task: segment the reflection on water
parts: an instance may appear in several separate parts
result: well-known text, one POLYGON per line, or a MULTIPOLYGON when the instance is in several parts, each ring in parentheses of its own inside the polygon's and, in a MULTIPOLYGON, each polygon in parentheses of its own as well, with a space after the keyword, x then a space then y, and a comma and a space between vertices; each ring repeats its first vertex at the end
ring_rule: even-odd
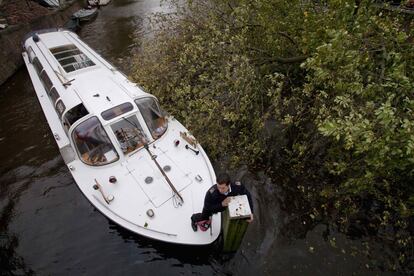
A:
POLYGON ((79 34, 90 46, 96 50, 103 56, 111 62, 123 70, 124 72, 128 70, 130 59, 130 51, 140 39, 140 35, 147 27, 148 22, 146 19, 151 13, 160 12, 168 12, 170 8, 166 5, 160 5, 160 1, 148 0, 114 0, 109 6, 100 8, 99 15, 93 22, 84 25, 79 34))
MULTIPOLYGON (((324 225, 305 225, 301 216, 286 212, 292 204, 283 190, 263 176, 253 176, 246 174, 246 170, 239 170, 239 176, 251 189, 255 199, 255 221, 249 228, 242 247, 234 256, 221 254, 215 247, 193 247, 172 245, 146 239, 123 229, 106 219, 84 198, 63 162, 36 97, 26 69, 22 69, 0 88, 0 220, 0 275, 28 275, 36 273, 42 275, 105 275, 109 274, 122 275, 186 275, 190 274, 205 275, 275 275, 331 275, 364 274, 376 272, 366 268, 366 257, 347 254, 355 247, 361 247, 361 241, 348 239, 344 236, 330 233, 324 225), (327 237, 335 236, 340 247, 334 247, 329 244, 327 237)), ((129 67, 130 53, 146 27, 146 16, 152 12, 169 11, 159 6, 159 0, 113 0, 107 7, 102 7, 96 20, 85 25, 79 35, 103 56, 127 73, 129 67)))
POLYGON ((48 153, 57 146, 51 136, 48 125, 43 123, 45 119, 36 97, 30 81, 28 78, 25 68, 22 68, 7 82, 1 87, 0 100, 0 123, 0 146, 1 150, 0 163, 1 172, 23 165, 40 165, 51 157, 48 153))

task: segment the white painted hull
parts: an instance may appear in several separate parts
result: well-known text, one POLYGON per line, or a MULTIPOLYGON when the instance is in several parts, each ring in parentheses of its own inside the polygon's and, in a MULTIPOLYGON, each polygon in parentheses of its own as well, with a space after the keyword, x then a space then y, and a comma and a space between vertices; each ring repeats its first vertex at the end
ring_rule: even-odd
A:
POLYGON ((44 6, 49 7, 59 7, 60 5, 60 4, 59 0, 40 0, 39 3, 44 6))
MULTIPOLYGON (((197 144, 198 156, 191 150, 185 149, 186 141, 180 137, 180 133, 188 130, 172 117, 168 118, 168 129, 159 139, 152 142, 149 146, 150 151, 157 156, 157 160, 161 167, 169 165, 172 170, 165 172, 184 200, 183 205, 177 205, 177 200, 172 190, 146 150, 142 148, 125 156, 121 154, 118 161, 104 166, 90 166, 81 161, 80 157, 75 154, 72 158, 67 158, 67 149, 71 150, 73 146, 72 138, 65 131, 59 118, 33 65, 29 60, 28 53, 24 52, 23 57, 42 109, 64 159, 78 186, 87 199, 103 214, 117 224, 133 232, 146 237, 172 243, 194 245, 201 245, 210 244, 216 240, 221 230, 221 214, 215 214, 212 218, 212 229, 205 232, 200 231, 194 232, 191 227, 190 218, 193 213, 201 212, 203 205, 205 193, 215 182, 215 174, 208 157, 201 146, 197 144), (95 180, 99 183, 106 196, 112 195, 115 199, 108 204, 99 191, 94 189, 95 180), (152 184, 146 184, 144 179, 149 176, 153 178, 152 184), (115 176, 117 180, 114 184, 109 182, 110 176, 115 176), (146 214, 149 209, 153 210, 154 216, 150 217, 146 214), (175 146, 176 139, 181 142, 179 146, 175 146), (198 176, 202 178, 200 182, 198 176)), ((71 42, 76 44, 82 51, 90 53, 96 66, 92 69, 87 68, 74 75, 70 75, 73 79, 70 86, 59 92, 63 95, 78 94, 83 90, 91 92, 93 86, 97 91, 114 90, 111 86, 115 83, 120 89, 133 95, 144 93, 85 44, 80 41, 74 33, 60 31, 56 35, 65 43, 71 42)), ((30 36, 25 43, 25 48, 38 46, 41 52, 43 45, 51 41, 55 44, 54 32, 40 37, 43 42, 36 44, 30 36)), ((44 68, 53 82, 58 81, 59 68, 44 68)), ((50 61, 44 65, 50 64, 54 67, 57 62, 50 61)), ((53 84, 58 88, 60 83, 53 84)), ((108 124, 105 129, 110 129, 108 124)))
POLYGON ((94 6, 103 6, 108 5, 111 0, 90 0, 88 1, 89 5, 94 6))
POLYGON ((82 9, 76 12, 72 15, 72 18, 76 18, 80 20, 81 21, 87 21, 93 18, 97 15, 98 11, 97 7, 92 9, 82 9))

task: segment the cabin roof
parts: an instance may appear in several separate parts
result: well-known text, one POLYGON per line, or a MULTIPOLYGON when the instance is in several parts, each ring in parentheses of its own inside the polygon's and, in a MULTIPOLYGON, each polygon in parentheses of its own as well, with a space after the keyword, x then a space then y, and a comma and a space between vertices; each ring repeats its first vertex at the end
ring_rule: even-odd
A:
POLYGON ((102 71, 102 75, 98 76, 94 73, 84 74, 78 77, 74 83, 72 88, 76 91, 79 97, 86 107, 91 113, 100 114, 104 111, 108 109, 126 102, 132 102, 131 95, 122 89, 121 85, 118 85, 116 81, 109 76, 101 77, 105 75, 102 71))

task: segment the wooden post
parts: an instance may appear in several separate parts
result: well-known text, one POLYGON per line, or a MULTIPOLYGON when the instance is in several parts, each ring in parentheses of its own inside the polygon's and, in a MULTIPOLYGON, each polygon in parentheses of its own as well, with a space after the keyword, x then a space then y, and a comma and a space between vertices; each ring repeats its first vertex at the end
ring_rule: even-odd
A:
POLYGON ((224 212, 223 219, 223 240, 224 238, 223 251, 226 252, 232 252, 237 251, 242 241, 246 231, 249 223, 246 220, 246 218, 250 218, 251 212, 250 206, 246 195, 232 197, 228 207, 224 212))

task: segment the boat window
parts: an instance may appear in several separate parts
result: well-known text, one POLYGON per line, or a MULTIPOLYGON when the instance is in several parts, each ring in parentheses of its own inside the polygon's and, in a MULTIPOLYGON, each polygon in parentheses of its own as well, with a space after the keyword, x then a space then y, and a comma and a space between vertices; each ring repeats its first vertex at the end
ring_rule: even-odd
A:
POLYGON ((101 116, 106 120, 110 120, 116 117, 132 110, 133 109, 133 105, 131 103, 127 102, 122 104, 107 110, 101 113, 101 116))
POLYGON ((82 52, 73 44, 62 46, 50 49, 50 50, 57 60, 67 73, 84 68, 95 65, 95 63, 87 56, 82 52))
POLYGON ((144 146, 144 145, 149 142, 141 127, 136 116, 133 115, 128 117, 123 117, 122 120, 112 124, 111 127, 114 133, 123 152, 126 154, 144 146))
POLYGON ((146 97, 146 98, 137 99, 135 102, 139 109, 150 131, 153 138, 156 139, 160 137, 166 131, 167 127, 167 122, 166 117, 162 115, 162 111, 161 111, 157 102, 154 98, 146 97))
POLYGON ((43 70, 40 75, 40 78, 46 91, 49 92, 53 85, 45 70, 43 70))
POLYGON ((64 125, 69 129, 71 125, 81 118, 88 114, 89 114, 83 104, 80 104, 67 111, 66 114, 64 116, 64 125))
POLYGON ((28 51, 28 57, 31 64, 36 56, 32 48, 32 47, 29 46, 28 51))
POLYGON ((32 63, 38 75, 40 75, 41 71, 42 73, 43 67, 37 57, 34 58, 32 63))
POLYGON ((48 93, 51 98, 52 102, 55 103, 56 101, 60 96, 56 89, 53 87, 50 91, 49 93, 48 93))
POLYGON ((56 103, 56 107, 55 107, 59 117, 60 119, 62 116, 62 115, 66 108, 62 100, 60 100, 56 103))
POLYGON ((82 161, 87 164, 97 166, 108 164, 115 161, 119 159, 119 157, 108 136, 97 117, 92 117, 79 124, 74 130, 72 136, 76 146, 78 154, 79 154, 82 161))

